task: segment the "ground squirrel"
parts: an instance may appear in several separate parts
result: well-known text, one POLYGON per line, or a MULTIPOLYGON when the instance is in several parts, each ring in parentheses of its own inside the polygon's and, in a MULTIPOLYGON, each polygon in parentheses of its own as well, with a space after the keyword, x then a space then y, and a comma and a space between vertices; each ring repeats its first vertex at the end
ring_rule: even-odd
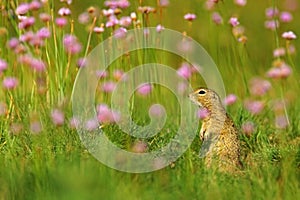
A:
POLYGON ((208 113, 208 117, 204 118, 200 132, 200 137, 203 142, 201 152, 202 156, 205 156, 205 165, 208 167, 216 167, 220 171, 230 172, 237 171, 241 167, 240 158, 240 144, 238 136, 238 132, 232 120, 228 115, 226 111, 221 102, 220 98, 216 92, 210 89, 205 88, 201 87, 189 95, 189 98, 195 103, 202 108, 207 109, 208 113))

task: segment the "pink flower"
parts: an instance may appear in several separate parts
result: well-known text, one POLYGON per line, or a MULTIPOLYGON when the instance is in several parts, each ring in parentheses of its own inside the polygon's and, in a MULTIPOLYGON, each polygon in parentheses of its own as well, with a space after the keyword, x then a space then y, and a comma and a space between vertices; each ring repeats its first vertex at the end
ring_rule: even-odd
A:
POLYGON ((68 8, 63 7, 58 10, 58 14, 61 16, 67 16, 71 14, 71 10, 68 8))
POLYGON ((128 0, 108 0, 104 2, 104 5, 111 8, 112 9, 118 8, 118 7, 123 9, 129 7, 130 4, 128 0))
POLYGON ((119 24, 122 26, 127 27, 131 25, 132 21, 131 17, 127 16, 123 16, 125 17, 121 17, 119 21, 119 24))
POLYGON ((97 77, 100 78, 104 78, 108 76, 108 72, 105 70, 97 70, 96 73, 97 77))
POLYGON ((281 12, 280 15, 280 21, 286 23, 288 23, 292 21, 293 19, 293 17, 291 13, 284 11, 285 12, 281 12))
POLYGON ((156 31, 159 33, 163 31, 165 29, 164 26, 163 26, 160 24, 156 26, 156 31))
POLYGON ((113 111, 105 104, 99 104, 97 107, 97 117, 99 122, 103 124, 116 122, 120 120, 120 116, 118 112, 113 111))
POLYGON ((284 32, 282 35, 282 38, 289 40, 293 40, 297 38, 297 36, 293 33, 295 32, 289 31, 288 32, 284 32))
POLYGON ((205 108, 200 108, 197 113, 197 117, 202 120, 208 117, 209 115, 209 111, 205 108))
POLYGON ((142 141, 139 141, 135 142, 135 143, 132 148, 132 151, 135 153, 142 153, 146 152, 148 147, 147 148, 147 143, 146 143, 142 141))
POLYGON ((46 66, 44 62, 41 60, 32 58, 30 61, 29 65, 30 65, 33 70, 40 72, 42 72, 46 70, 46 66))
POLYGON ((111 17, 109 16, 114 15, 114 10, 113 9, 109 9, 107 10, 103 9, 102 12, 102 14, 106 17, 111 17))
POLYGON ((27 3, 23 3, 19 5, 16 9, 16 11, 15 11, 17 15, 22 15, 26 14, 29 10, 29 4, 27 3))
POLYGON ((31 46, 38 47, 44 46, 44 41, 40 38, 36 36, 38 35, 34 35, 30 40, 29 43, 31 46))
POLYGON ((268 19, 271 19, 279 15, 279 10, 277 8, 271 7, 269 9, 268 7, 265 11, 265 14, 268 19))
POLYGON ((237 99, 236 95, 232 94, 229 94, 226 98, 225 96, 224 103, 226 106, 234 104, 237 100, 237 99))
POLYGON ((279 22, 276 20, 267 20, 269 21, 265 21, 265 27, 270 30, 276 30, 274 29, 279 28, 279 22))
POLYGON ((19 22, 18 26, 19 28, 20 29, 26 29, 32 26, 35 22, 35 18, 33 17, 27 17, 23 19, 19 22))
POLYGON ((65 35, 63 39, 63 43, 65 46, 69 46, 77 42, 77 40, 76 36, 67 34, 68 35, 65 35))
POLYGON ((64 36, 63 41, 64 46, 67 53, 74 54, 79 53, 81 50, 81 45, 78 41, 77 37, 76 36, 67 34, 67 35, 64 36))
POLYGON ((99 123, 98 123, 97 119, 89 119, 91 120, 87 120, 85 124, 85 129, 88 131, 92 131, 98 128, 99 127, 99 123))
POLYGON ((130 2, 127 0, 118 0, 118 4, 117 4, 119 8, 125 9, 126 8, 130 6, 130 2))
POLYGON ((214 9, 216 4, 218 3, 218 1, 212 0, 206 0, 205 5, 205 9, 210 11, 214 9))
POLYGON ((34 38, 35 36, 35 35, 32 31, 28 31, 26 32, 22 35, 20 37, 20 41, 24 42, 28 42, 34 38))
POLYGON ((90 19, 90 17, 88 13, 86 12, 81 13, 78 17, 78 22, 81 24, 85 24, 89 23, 90 19))
POLYGON ((4 79, 2 84, 5 89, 10 90, 15 89, 17 87, 18 83, 18 79, 14 77, 8 77, 4 78, 4 79))
POLYGON ((115 25, 119 24, 119 21, 115 15, 111 15, 113 16, 110 16, 108 21, 106 22, 105 27, 107 28, 117 26, 115 25))
POLYGON ((265 95, 271 88, 271 83, 269 81, 259 78, 254 78, 250 80, 250 92, 252 95, 261 96, 265 95))
POLYGON ((281 129, 283 129, 287 128, 288 124, 289 126, 289 122, 286 116, 284 115, 278 115, 280 116, 276 116, 275 119, 275 124, 276 128, 281 129))
POLYGON ((215 24, 219 25, 223 23, 223 20, 221 16, 218 12, 213 12, 212 15, 212 19, 215 24))
POLYGON ((256 115, 260 113, 264 108, 265 107, 263 102, 259 101, 251 101, 247 100, 244 105, 245 107, 251 114, 256 115))
POLYGON ((137 90, 137 93, 143 96, 146 96, 151 93, 151 92, 153 88, 151 84, 149 83, 145 83, 140 85, 139 86, 137 90))
POLYGON ((96 33, 103 33, 105 29, 103 28, 105 27, 100 26, 102 27, 96 27, 98 26, 94 27, 93 31, 96 33))
POLYGON ((189 79, 192 75, 192 73, 190 65, 188 63, 184 62, 185 63, 182 63, 181 67, 177 70, 177 74, 182 77, 186 79, 189 79))
POLYGON ((280 68, 276 67, 272 67, 267 73, 267 77, 272 78, 281 78, 281 72, 280 68))
POLYGON ((7 69, 7 62, 1 59, 0 60, 0 75, 1 73, 2 72, 7 69))
POLYGON ((39 30, 38 31, 36 35, 38 37, 41 39, 45 39, 50 37, 51 35, 51 33, 48 28, 44 27, 39 30))
POLYGON ((51 20, 51 16, 49 14, 45 13, 41 13, 40 12, 39 17, 42 22, 49 22, 51 20))
POLYGON ((280 66, 273 67, 267 72, 267 76, 271 78, 276 78, 274 79, 283 78, 287 78, 292 72, 292 70, 290 66, 283 62, 280 66))
POLYGON ((234 3, 239 6, 245 6, 247 4, 247 0, 234 0, 234 3))
POLYGON ((283 78, 287 78, 292 72, 292 71, 289 65, 285 64, 281 66, 281 77, 283 78))
POLYGON ((11 38, 8 43, 8 47, 12 49, 15 49, 19 44, 20 43, 18 39, 16 38, 11 38))
POLYGON ((161 117, 163 116, 165 111, 163 107, 164 106, 162 106, 159 104, 154 104, 149 108, 149 112, 150 116, 157 117, 161 117))
POLYGON ((188 13, 184 15, 184 19, 190 21, 192 21, 196 19, 196 15, 191 13, 188 13))
POLYGON ((38 120, 34 120, 30 122, 30 131, 34 134, 39 134, 42 130, 42 125, 40 121, 38 120))
POLYGON ((116 87, 116 83, 112 81, 106 81, 108 82, 105 82, 102 84, 102 88, 101 88, 103 92, 109 93, 113 92, 116 87))
POLYGON ((55 109, 51 111, 51 117, 52 121, 55 126, 59 126, 63 125, 65 117, 64 118, 64 114, 61 110, 55 109))
POLYGON ((242 128, 242 132, 248 136, 249 136, 255 131, 255 127, 253 122, 249 121, 248 122, 244 122, 242 125, 241 130, 242 128))
POLYGON ((126 36, 127 30, 126 28, 120 27, 120 28, 115 30, 114 33, 114 37, 117 38, 124 38, 126 36))
POLYGON ((159 3, 160 6, 163 7, 167 7, 169 4, 169 0, 160 0, 159 3))
POLYGON ((85 58, 79 58, 77 61, 77 66, 80 68, 85 66, 86 65, 86 61, 85 58))
POLYGON ((39 1, 35 0, 33 1, 29 4, 30 11, 31 9, 32 11, 40 9, 42 5, 41 4, 39 1))
POLYGON ((276 48, 273 52, 273 56, 275 57, 279 57, 284 56, 286 52, 285 49, 286 48, 280 47, 278 48, 276 48))
POLYGON ((75 128, 79 127, 80 123, 79 119, 75 117, 72 117, 69 121, 69 127, 72 129, 77 129, 75 128))
POLYGON ((63 17, 59 17, 55 19, 55 22, 57 26, 62 28, 63 27, 66 25, 67 25, 68 22, 66 18, 63 17))
MULTIPOLYGON (((111 115, 111 113, 110 109, 107 104, 99 104, 97 107, 97 114, 102 116, 102 117, 106 115, 111 115)), ((99 117, 98 118, 99 120, 99 117)))
POLYGON ((230 23, 232 27, 236 27, 237 26, 240 24, 237 17, 232 17, 229 19, 229 23, 230 23))

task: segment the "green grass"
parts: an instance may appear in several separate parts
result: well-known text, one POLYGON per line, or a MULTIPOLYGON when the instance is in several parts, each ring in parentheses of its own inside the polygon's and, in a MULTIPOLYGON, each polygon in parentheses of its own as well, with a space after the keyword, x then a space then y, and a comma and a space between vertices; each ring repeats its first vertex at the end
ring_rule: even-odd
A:
MULTIPOLYGON (((277 1, 254 2, 249 1, 246 7, 242 8, 233 5, 231 1, 220 2, 216 8, 224 18, 224 24, 218 27, 210 21, 210 12, 203 9, 203 1, 171 1, 170 7, 149 15, 148 22, 146 17, 139 13, 138 17, 143 25, 155 26, 160 22, 167 28, 187 33, 205 47, 216 63, 222 75, 227 93, 235 93, 239 98, 237 103, 227 108, 238 127, 246 121, 252 121, 256 126, 255 132, 248 136, 241 134, 244 162, 245 167, 240 175, 224 174, 204 168, 203 160, 198 157, 201 144, 198 135, 186 152, 175 162, 163 169, 153 172, 138 174, 125 173, 109 168, 95 159, 84 147, 76 131, 70 128, 67 121, 72 115, 70 98, 77 72, 76 63, 78 58, 84 56, 85 51, 89 52, 100 42, 111 35, 113 29, 108 29, 101 35, 91 34, 85 26, 77 23, 77 15, 82 12, 91 5, 97 5, 102 8, 103 2, 93 1, 84 3, 75 1, 71 6, 73 15, 67 19, 75 23, 59 30, 51 21, 44 26, 56 30, 41 48, 28 47, 34 56, 47 62, 47 71, 43 73, 34 73, 28 67, 17 62, 18 56, 5 46, 10 37, 19 37, 23 32, 18 30, 16 16, 2 11, 0 18, 0 58, 8 62, 9 68, 0 75, 0 84, 5 76, 14 76, 19 78, 19 86, 10 92, 0 87, 0 102, 4 102, 8 108, 7 114, 0 116, 0 199, 175 199, 300 199, 300 126, 299 121, 300 103, 297 99, 297 95, 300 91, 299 84, 299 69, 300 59, 299 55, 285 56, 281 58, 292 67, 293 73, 286 80, 269 80, 272 84, 272 89, 264 97, 254 97, 249 94, 249 80, 253 77, 265 77, 266 72, 273 64, 272 50, 278 46, 285 46, 286 42, 280 36, 283 31, 292 30, 300 37, 300 29, 297 23, 300 16, 299 8, 293 12, 294 20, 289 24, 282 24, 277 31, 277 34, 264 28, 264 9, 274 5, 283 10, 284 5, 277 1), (272 109, 272 99, 286 99, 290 125, 284 129, 279 129, 274 126, 275 114, 272 109), (246 29, 245 33, 249 41, 244 45, 236 41, 226 20, 234 14, 238 14, 241 23, 246 29), (72 56, 66 53, 62 44, 62 36, 71 32, 78 36, 83 46, 82 53, 72 56), (266 103, 266 108, 258 115, 251 115, 243 106, 243 101, 250 98, 262 100, 266 103), (64 111, 66 118, 65 124, 57 127, 51 122, 50 113, 52 108, 59 108, 64 111), (39 134, 33 134, 30 130, 30 123, 38 118, 41 122, 43 129, 39 134), (197 13, 197 20, 192 23, 184 22, 183 15, 188 12, 197 13), (18 134, 12 134, 11 125, 16 123, 23 126, 18 134), (41 92, 38 84, 40 80, 44 81, 47 90, 41 92)), ((147 98, 136 95, 130 99, 132 117, 137 124, 144 125, 149 122, 148 109, 152 103, 162 103, 168 114, 167 122, 159 134, 145 140, 151 150, 164 146, 176 132, 179 125, 178 120, 180 116, 178 103, 174 95, 165 88, 156 85, 153 93, 147 98)), ((121 57, 109 67, 109 73, 116 69, 127 71, 144 62, 157 62, 178 68, 183 59, 169 53, 152 50, 140 50, 121 57)), ((118 125, 113 124, 103 127, 105 132, 111 140, 124 149, 129 150, 136 139, 118 129, 118 125)), ((130 7, 122 13, 122 17, 136 9, 140 2, 144 5, 156 6, 156 1, 132 1, 130 7)), ((55 14, 62 5, 57 1, 49 1, 42 11, 55 14)), ((4 10, 14 9, 22 1, 0 1, 4 10)), ((202 77, 192 76, 191 85, 196 88, 203 83, 202 77)), ((110 102, 110 96, 99 93, 96 102, 110 102)), ((35 31, 44 25, 38 22, 31 30, 35 31)), ((300 48, 298 40, 292 42, 298 52, 300 48)), ((100 26, 101 19, 95 23, 100 26)), ((38 17, 38 12, 32 14, 38 17)))

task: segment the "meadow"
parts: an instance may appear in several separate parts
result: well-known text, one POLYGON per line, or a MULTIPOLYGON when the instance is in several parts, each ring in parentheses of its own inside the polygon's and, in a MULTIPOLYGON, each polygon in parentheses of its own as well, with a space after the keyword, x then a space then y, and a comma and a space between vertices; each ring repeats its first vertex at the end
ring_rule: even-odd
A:
MULTIPOLYGON (((268 199, 300 199, 300 127, 299 123, 300 103, 297 97, 300 78, 299 36, 300 2, 296 0, 277 0, 257 1, 235 0, 177 0, 106 0, 73 1, 69 0, 15 0, 7 1, 0 0, 0 189, 0 199, 268 199), (79 105, 90 97, 82 96, 82 101, 74 102, 74 88, 78 74, 88 67, 85 58, 100 44, 110 37, 123 38, 132 30, 136 31, 142 28, 147 31, 147 27, 154 27, 158 34, 163 31, 174 30, 186 37, 190 37, 203 46, 218 67, 226 92, 223 98, 227 110, 240 131, 244 169, 239 175, 227 174, 205 168, 203 161, 199 156, 201 145, 199 134, 203 112, 198 110, 195 135, 191 144, 179 158, 162 169, 145 173, 130 173, 111 168, 100 162, 92 155, 81 140, 83 136, 77 132, 79 120, 74 114, 74 104, 79 105)), ((87 121, 85 125, 86 131, 102 130, 113 143, 124 150, 141 154, 159 149, 170 142, 180 127, 180 119, 187 117, 180 113, 180 104, 173 92, 157 84, 147 83, 139 86, 126 103, 132 120, 138 125, 146 127, 156 116, 160 122, 162 111, 167 113, 165 123, 157 134, 147 138, 137 138, 120 129, 119 123, 122 113, 111 107, 111 99, 116 86, 128 72, 140 65, 148 63, 157 63, 169 66, 176 71, 177 75, 195 88, 206 84, 203 77, 195 69, 195 63, 189 63, 184 58, 162 50, 148 49, 142 49, 123 54, 111 63, 107 69, 95 72, 97 79, 96 95, 92 96, 98 121, 87 121)), ((173 83, 185 96, 189 90, 183 85, 173 83)), ((150 77, 161 72, 155 71, 140 78, 150 77)), ((84 84, 80 90, 84 92, 88 91, 84 84)), ((87 86, 92 79, 86 78, 87 86)), ((162 81, 168 77, 162 75, 162 81)))

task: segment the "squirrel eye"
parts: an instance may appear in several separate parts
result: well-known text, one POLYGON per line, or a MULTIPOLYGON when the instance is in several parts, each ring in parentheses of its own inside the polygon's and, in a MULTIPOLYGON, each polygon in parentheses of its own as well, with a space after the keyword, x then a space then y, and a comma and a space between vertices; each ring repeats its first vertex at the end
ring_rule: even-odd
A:
POLYGON ((207 92, 205 90, 201 90, 200 89, 199 94, 205 94, 207 92))

